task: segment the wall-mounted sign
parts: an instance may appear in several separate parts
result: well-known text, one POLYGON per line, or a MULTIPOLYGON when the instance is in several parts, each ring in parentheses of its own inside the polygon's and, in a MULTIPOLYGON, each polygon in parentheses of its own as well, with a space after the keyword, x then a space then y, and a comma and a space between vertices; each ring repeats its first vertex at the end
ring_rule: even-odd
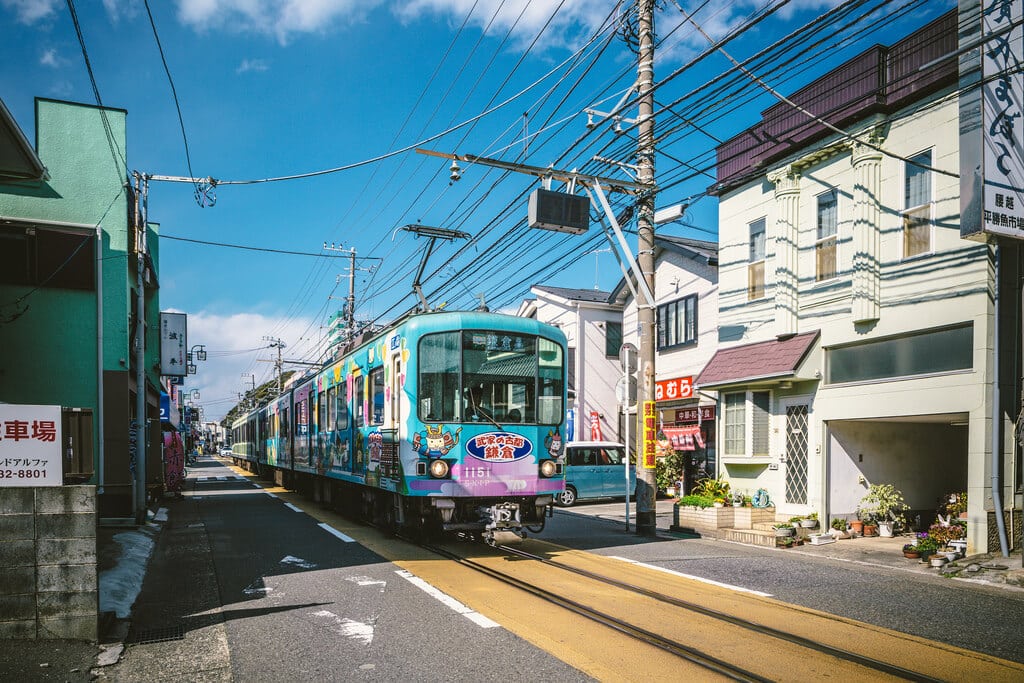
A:
POLYGON ((665 380, 658 380, 655 384, 655 401, 668 401, 692 398, 693 394, 693 376, 682 377, 665 380))
POLYGON ((61 420, 61 406, 36 405, 0 404, 0 487, 28 487, 59 486, 63 485, 63 474, 61 420))
MULTIPOLYGON (((690 408, 683 408, 675 410, 675 422, 679 423, 694 422, 698 422, 698 407, 692 407, 690 408)), ((716 419, 716 406, 713 405, 699 406, 699 421, 712 421, 716 419)))
POLYGON ((186 360, 187 348, 187 315, 179 313, 160 312, 160 372, 162 376, 183 377, 187 374, 187 364, 186 360))
POLYGON ((960 60, 960 132, 961 236, 974 239, 990 234, 1020 239, 1024 237, 1024 151, 1021 128, 1024 111, 1024 76, 1018 68, 1024 58, 1024 0, 994 0, 986 3, 960 3, 959 32, 961 46, 974 45, 974 49, 964 50, 960 60))

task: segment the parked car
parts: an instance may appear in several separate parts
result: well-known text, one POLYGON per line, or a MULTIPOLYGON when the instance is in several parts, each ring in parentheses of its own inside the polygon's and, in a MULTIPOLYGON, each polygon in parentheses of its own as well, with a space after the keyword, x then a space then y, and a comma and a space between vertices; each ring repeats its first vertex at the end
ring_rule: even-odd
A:
MULTIPOLYGON (((573 505, 577 500, 610 497, 625 497, 627 489, 625 474, 626 449, 623 444, 609 441, 581 441, 566 444, 566 490, 556 498, 556 504, 565 507, 573 505)), ((631 497, 635 491, 636 479, 635 464, 630 464, 628 490, 631 497)))
POLYGON ((220 455, 223 457, 230 457, 232 454, 232 448, 228 446, 220 448, 220 455))

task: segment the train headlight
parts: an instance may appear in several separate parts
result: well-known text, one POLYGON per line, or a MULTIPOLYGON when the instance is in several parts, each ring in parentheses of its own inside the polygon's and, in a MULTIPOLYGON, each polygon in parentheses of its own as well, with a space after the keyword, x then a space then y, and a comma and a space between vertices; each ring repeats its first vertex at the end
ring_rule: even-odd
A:
POLYGON ((447 462, 441 459, 436 459, 431 462, 429 467, 430 475, 435 478, 444 478, 448 476, 449 470, 449 466, 447 462))
POLYGON ((555 462, 551 460, 545 460, 540 463, 540 473, 542 477, 549 478, 554 476, 557 472, 557 466, 555 462))

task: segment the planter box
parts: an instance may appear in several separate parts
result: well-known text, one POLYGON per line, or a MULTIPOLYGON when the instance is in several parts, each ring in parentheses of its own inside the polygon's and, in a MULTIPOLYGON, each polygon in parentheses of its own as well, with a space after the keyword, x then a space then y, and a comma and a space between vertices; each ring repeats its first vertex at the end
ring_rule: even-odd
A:
POLYGON ((742 529, 751 529, 753 524, 761 522, 769 523, 774 521, 775 513, 775 508, 719 507, 701 508, 689 506, 673 505, 673 529, 702 535, 717 536, 719 529, 733 528, 742 529))

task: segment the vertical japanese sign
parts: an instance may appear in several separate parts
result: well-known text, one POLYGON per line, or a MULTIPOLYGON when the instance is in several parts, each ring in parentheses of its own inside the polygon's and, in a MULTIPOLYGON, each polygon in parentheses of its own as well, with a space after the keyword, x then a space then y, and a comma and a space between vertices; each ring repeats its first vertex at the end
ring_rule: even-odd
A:
POLYGON ((599 413, 592 410, 589 417, 590 423, 590 438, 594 441, 602 441, 603 437, 599 413))
POLYGON ((643 469, 656 469, 657 425, 657 416, 655 406, 655 401, 642 401, 642 409, 639 413, 640 417, 640 425, 638 431, 638 436, 641 448, 640 450, 643 469))
POLYGON ((61 425, 61 406, 0 404, 0 487, 59 486, 63 485, 63 473, 61 425))
POLYGON ((187 352, 187 314, 178 313, 160 312, 160 374, 164 376, 183 377, 187 374, 186 356, 187 352))
POLYGON ((961 196, 961 236, 973 238, 991 234, 1024 239, 1024 152, 1022 136, 1024 132, 1024 76, 1019 68, 1024 55, 1024 28, 1021 24, 1024 0, 984 0, 972 2, 961 1, 960 32, 961 44, 981 44, 977 49, 966 51, 960 62, 961 196))

